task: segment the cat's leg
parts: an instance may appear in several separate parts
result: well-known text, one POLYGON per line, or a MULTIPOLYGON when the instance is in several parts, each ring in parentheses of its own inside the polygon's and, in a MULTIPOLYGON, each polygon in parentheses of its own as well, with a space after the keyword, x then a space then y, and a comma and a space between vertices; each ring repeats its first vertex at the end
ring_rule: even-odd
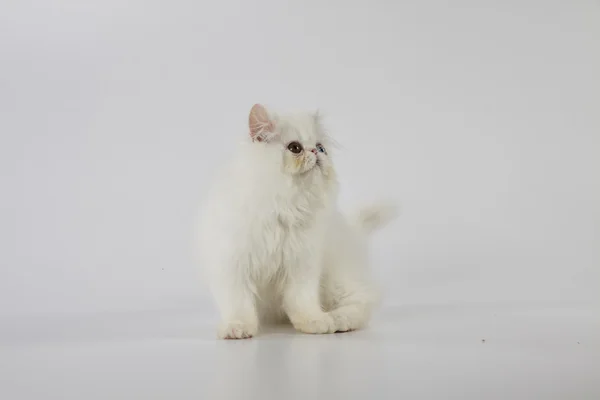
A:
POLYGON ((284 288, 283 299, 283 307, 288 316, 291 323, 297 330, 305 333, 316 334, 333 333, 336 328, 334 321, 330 315, 322 310, 320 302, 320 264, 310 257, 303 260, 297 265, 288 265, 286 284, 284 288))
POLYGON ((318 282, 316 285, 308 282, 295 282, 288 285, 284 294, 284 308, 292 325, 299 331, 306 333, 315 334, 334 333, 336 328, 334 321, 330 315, 321 309, 319 301, 319 293, 318 282))
POLYGON ((259 325, 259 321, 255 301, 255 296, 251 289, 249 282, 236 276, 232 276, 228 277, 221 274, 213 280, 211 289, 221 316, 222 321, 218 329, 218 337, 224 339, 239 339, 250 338, 256 335, 259 325))
POLYGON ((330 312, 335 324, 336 332, 343 332, 361 329, 367 325, 371 317, 372 311, 377 301, 377 296, 374 289, 370 288, 367 284, 353 283, 341 287, 339 292, 333 294, 334 297, 330 300, 334 305, 330 312))
POLYGON ((356 271, 356 266, 351 263, 343 265, 335 265, 324 274, 321 291, 321 295, 324 306, 334 320, 336 332, 342 332, 355 330, 364 328, 370 320, 373 308, 379 303, 380 295, 377 289, 363 274, 353 273, 351 271, 356 271))

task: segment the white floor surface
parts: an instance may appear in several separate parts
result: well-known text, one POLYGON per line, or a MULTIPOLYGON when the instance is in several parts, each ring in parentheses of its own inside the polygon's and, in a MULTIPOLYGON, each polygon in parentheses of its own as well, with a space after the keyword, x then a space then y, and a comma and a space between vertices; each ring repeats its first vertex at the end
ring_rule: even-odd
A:
POLYGON ((254 339, 239 341, 216 341, 213 324, 200 310, 4 318, 0 325, 0 400, 37 399, 196 399, 436 399, 600 399, 600 316, 592 308, 546 304, 456 304, 452 305, 411 305, 383 308, 368 330, 352 333, 317 336, 298 334, 285 327, 267 330, 254 339))

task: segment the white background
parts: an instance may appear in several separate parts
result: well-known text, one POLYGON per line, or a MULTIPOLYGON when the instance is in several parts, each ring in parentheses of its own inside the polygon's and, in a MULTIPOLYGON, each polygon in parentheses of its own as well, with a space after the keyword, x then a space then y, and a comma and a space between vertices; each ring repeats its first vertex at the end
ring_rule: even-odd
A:
MULTIPOLYGON (((211 320, 214 315, 192 259, 193 217, 213 175, 229 154, 234 141, 247 132, 247 114, 257 101, 281 111, 319 108, 341 148, 334 155, 342 187, 342 207, 348 209, 382 198, 397 199, 403 210, 399 219, 373 238, 373 270, 386 289, 386 308, 451 307, 540 307, 567 319, 555 320, 557 327, 573 326, 574 315, 584 318, 585 337, 599 337, 600 231, 600 6, 597 1, 263 1, 26 1, 0 2, 0 327, 8 344, 33 328, 40 339, 59 329, 65 317, 162 310, 189 311, 193 318, 211 320)), ((598 354, 598 341, 582 355, 598 354)))

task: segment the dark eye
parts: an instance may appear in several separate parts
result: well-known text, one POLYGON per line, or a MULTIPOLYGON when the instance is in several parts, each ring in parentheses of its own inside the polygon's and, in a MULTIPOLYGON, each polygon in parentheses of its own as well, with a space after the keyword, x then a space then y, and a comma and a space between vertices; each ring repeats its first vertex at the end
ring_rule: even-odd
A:
POLYGON ((317 144, 316 147, 318 151, 326 154, 326 151, 323 145, 321 144, 317 144))
POLYGON ((292 142, 287 146, 288 150, 295 154, 300 154, 298 153, 302 152, 303 148, 301 144, 297 142, 292 142))

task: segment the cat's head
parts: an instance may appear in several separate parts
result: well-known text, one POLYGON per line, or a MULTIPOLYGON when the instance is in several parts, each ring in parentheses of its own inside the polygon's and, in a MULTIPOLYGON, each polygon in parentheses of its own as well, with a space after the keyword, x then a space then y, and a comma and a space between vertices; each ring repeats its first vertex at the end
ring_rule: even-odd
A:
POLYGON ((268 150, 280 154, 281 169, 284 173, 295 176, 304 176, 311 177, 319 175, 327 179, 334 179, 334 172, 330 152, 332 143, 322 125, 318 112, 312 113, 300 113, 289 115, 279 115, 269 112, 263 105, 257 104, 252 107, 249 117, 249 136, 256 145, 265 146, 268 150))

